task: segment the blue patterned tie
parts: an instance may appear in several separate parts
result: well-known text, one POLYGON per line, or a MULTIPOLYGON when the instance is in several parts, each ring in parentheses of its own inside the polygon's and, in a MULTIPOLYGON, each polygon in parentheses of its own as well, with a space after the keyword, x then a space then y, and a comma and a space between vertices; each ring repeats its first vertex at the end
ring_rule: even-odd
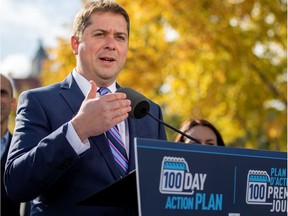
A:
MULTIPOLYGON (((111 148, 114 158, 116 162, 119 166, 120 175, 123 177, 124 176, 127 174, 128 166, 128 161, 125 147, 119 132, 117 125, 116 125, 106 132, 106 134, 110 148, 111 148)), ((110 92, 111 91, 107 88, 101 88, 98 90, 101 96, 106 94, 110 92)))

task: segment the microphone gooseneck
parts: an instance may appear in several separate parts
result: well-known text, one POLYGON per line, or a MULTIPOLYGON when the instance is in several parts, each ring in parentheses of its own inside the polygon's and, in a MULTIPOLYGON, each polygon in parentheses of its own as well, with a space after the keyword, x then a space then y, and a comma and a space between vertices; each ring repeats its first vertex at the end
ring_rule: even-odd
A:
POLYGON ((197 143, 201 143, 198 139, 194 138, 183 132, 175 128, 161 120, 155 117, 151 114, 149 113, 150 107, 150 103, 148 99, 143 95, 132 89, 127 87, 118 88, 116 92, 120 92, 125 93, 127 97, 131 102, 131 110, 128 114, 130 118, 136 119, 140 119, 147 115, 151 117, 155 120, 167 127, 177 132, 191 140, 197 143))
POLYGON ((143 95, 132 89, 127 87, 118 88, 116 92, 120 92, 125 93, 127 97, 131 102, 131 106, 132 110, 128 113, 129 117, 133 118, 134 119, 140 119, 142 118, 149 112, 150 108, 150 103, 148 99, 143 95))
POLYGON ((149 113, 146 114, 148 115, 154 119, 155 120, 171 129, 179 133, 189 139, 197 143, 201 143, 200 142, 198 139, 194 138, 183 132, 175 128, 168 124, 163 121, 162 121, 159 119, 158 119, 151 114, 149 113))

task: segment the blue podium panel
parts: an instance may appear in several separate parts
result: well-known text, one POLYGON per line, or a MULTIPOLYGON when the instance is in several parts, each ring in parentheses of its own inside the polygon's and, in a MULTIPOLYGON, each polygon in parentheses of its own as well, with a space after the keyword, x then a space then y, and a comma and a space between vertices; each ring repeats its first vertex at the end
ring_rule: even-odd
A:
POLYGON ((225 147, 168 142, 156 140, 136 139, 136 144, 135 148, 136 156, 136 168, 139 214, 143 216, 189 216, 193 215, 202 216, 242 216, 261 215, 265 216, 280 215, 287 215, 287 153, 283 152, 270 151, 225 147))

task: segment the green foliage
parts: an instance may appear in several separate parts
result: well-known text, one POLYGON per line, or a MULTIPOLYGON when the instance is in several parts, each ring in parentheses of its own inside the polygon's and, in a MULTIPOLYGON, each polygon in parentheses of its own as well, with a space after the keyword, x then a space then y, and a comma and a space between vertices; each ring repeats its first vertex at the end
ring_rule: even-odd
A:
MULTIPOLYGON (((179 127, 181 122, 189 118, 204 118, 210 121, 220 130, 227 145, 241 147, 287 151, 287 145, 287 42, 287 2, 283 0, 225 0, 221 1, 211 0, 184 1, 174 0, 145 0, 129 1, 119 0, 118 2, 126 8, 131 17, 131 27, 130 46, 127 63, 118 80, 122 86, 129 86, 141 92, 161 105, 164 113, 164 120, 175 127, 179 127), (173 32, 175 37, 167 39, 173 32)), ((68 41, 59 39, 59 46, 51 51, 54 57, 47 65, 43 80, 50 82, 61 79, 72 70, 75 60, 68 41)), ((167 129, 169 140, 173 140, 176 135, 173 131, 167 129)))

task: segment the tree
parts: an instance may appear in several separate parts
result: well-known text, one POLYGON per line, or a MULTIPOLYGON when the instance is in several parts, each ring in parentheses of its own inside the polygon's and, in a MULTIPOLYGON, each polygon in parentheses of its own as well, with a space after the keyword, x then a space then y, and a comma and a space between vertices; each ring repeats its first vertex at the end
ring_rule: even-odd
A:
MULTIPOLYGON (((227 145, 232 146, 278 150, 286 151, 287 131, 287 73, 286 52, 287 48, 286 29, 287 2, 283 0, 274 1, 262 0, 235 0, 213 1, 203 0, 193 1, 163 0, 155 1, 147 0, 129 1, 119 0, 118 2, 126 8, 131 17, 131 25, 130 48, 126 65, 118 80, 122 86, 129 86, 143 93, 160 104, 163 109, 165 121, 177 127, 183 120, 194 117, 207 119, 216 125, 221 132, 227 145)), ((65 76, 71 69, 62 70, 62 66, 67 67, 73 63, 72 54, 65 41, 59 40, 59 46, 51 52, 57 57, 47 64, 50 77, 53 71, 59 71, 52 79, 65 76)), ((175 133, 167 129, 169 140, 173 140, 175 133)))
POLYGON ((70 46, 70 42, 68 39, 64 38, 58 38, 57 43, 57 47, 48 49, 48 53, 50 57, 45 63, 41 75, 41 80, 43 85, 48 85, 55 82, 63 80, 72 70, 75 66, 76 60, 74 54, 73 54, 70 46))

